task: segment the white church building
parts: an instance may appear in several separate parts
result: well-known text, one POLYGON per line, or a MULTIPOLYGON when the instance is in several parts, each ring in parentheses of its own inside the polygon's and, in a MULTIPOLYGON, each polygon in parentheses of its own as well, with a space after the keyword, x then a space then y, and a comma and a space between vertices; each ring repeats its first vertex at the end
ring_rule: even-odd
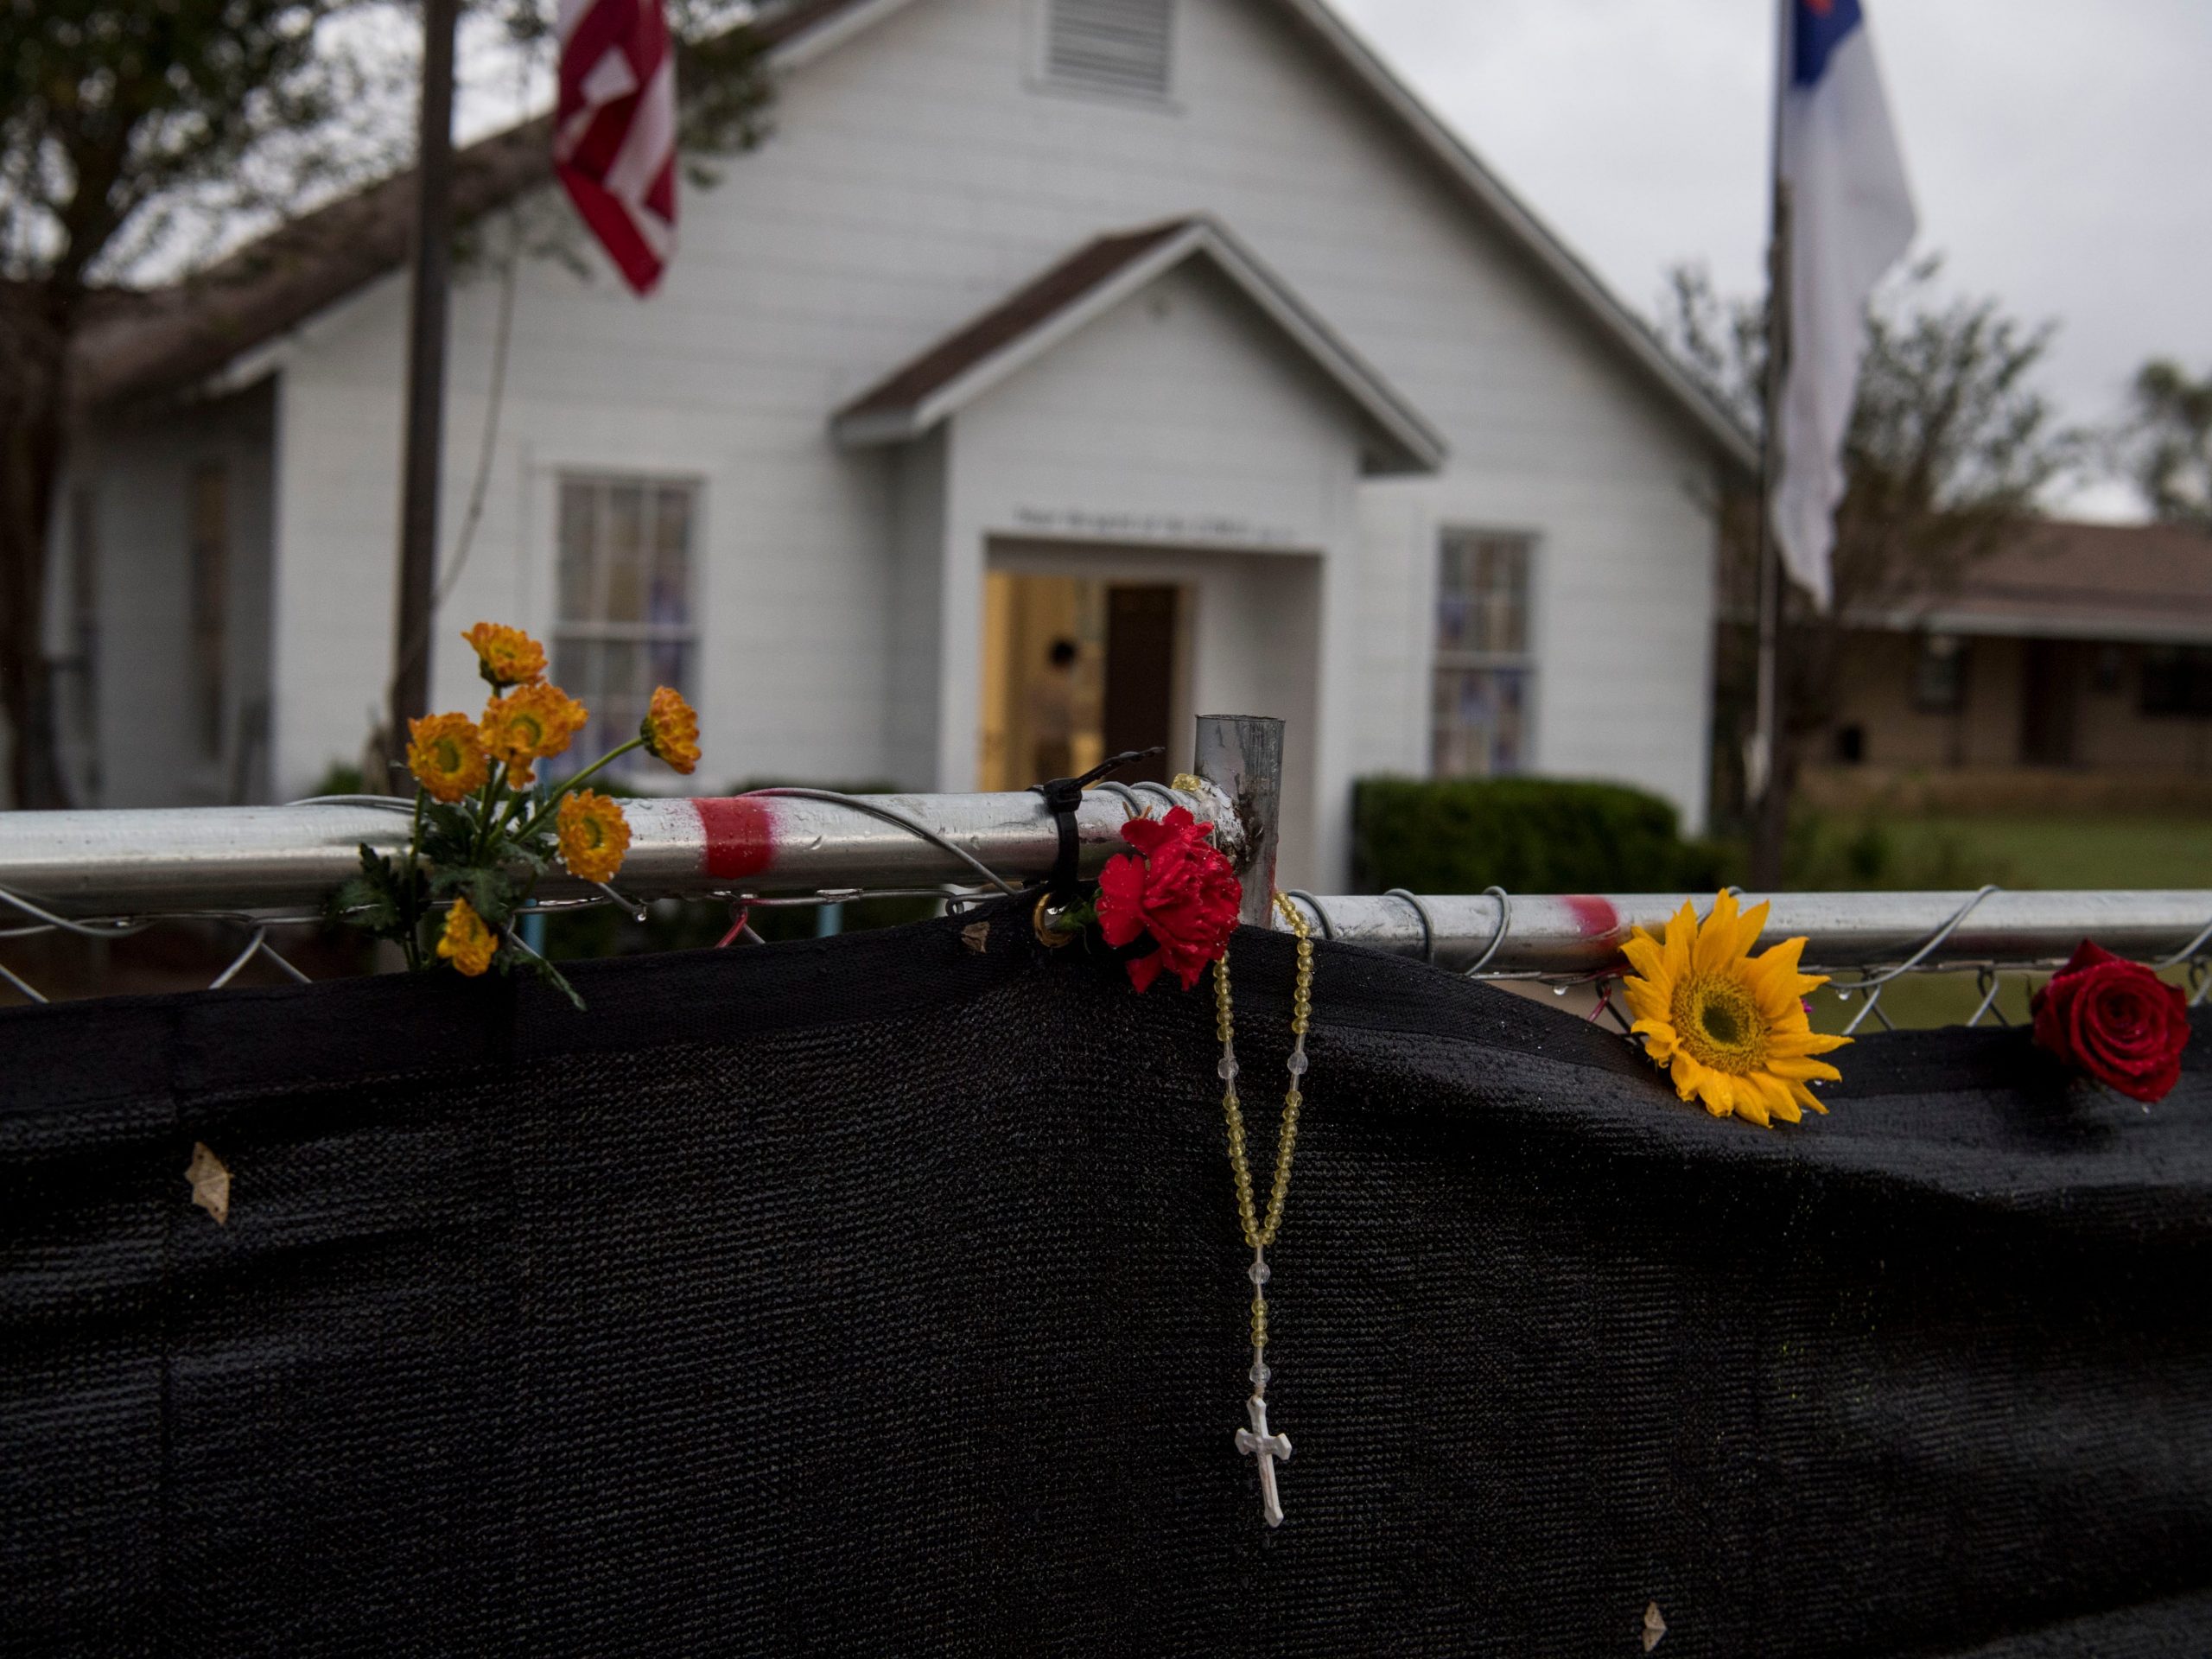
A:
MULTIPOLYGON (((1290 721, 1283 880, 1331 889, 1345 880, 1351 783, 1361 775, 1528 773, 1625 780, 1669 797, 1694 825, 1706 810, 1717 478, 1751 461, 1746 441, 1605 288, 1320 0, 812 0, 774 16, 771 132, 683 196, 679 249, 658 294, 636 300, 577 233, 585 261, 476 259, 454 293, 441 560, 469 542, 437 615, 432 707, 474 710, 483 696, 459 631, 480 617, 517 623, 548 639, 557 679, 619 729, 659 680, 681 686, 702 715, 702 791, 766 778, 948 790, 1020 786, 1113 749, 1165 742, 1184 766, 1194 712, 1273 713, 1290 721), (484 449, 502 306, 512 306, 495 432, 484 449)), ((397 258, 374 256, 281 317, 92 424, 59 513, 54 639, 65 670, 72 770, 86 804, 119 806, 289 798, 361 753, 391 661, 406 297, 397 258)), ((510 207, 562 206, 541 160, 478 219, 476 241, 496 252, 510 207)), ((478 147, 511 162, 543 126, 478 147)))

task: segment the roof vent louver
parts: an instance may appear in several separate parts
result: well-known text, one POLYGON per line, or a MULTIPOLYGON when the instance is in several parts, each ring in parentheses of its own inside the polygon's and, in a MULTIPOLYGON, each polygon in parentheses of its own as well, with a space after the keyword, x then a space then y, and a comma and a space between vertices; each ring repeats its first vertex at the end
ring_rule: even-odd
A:
POLYGON ((1047 78, 1055 84, 1115 94, 1160 98, 1170 92, 1172 0, 1049 0, 1045 65, 1047 78))

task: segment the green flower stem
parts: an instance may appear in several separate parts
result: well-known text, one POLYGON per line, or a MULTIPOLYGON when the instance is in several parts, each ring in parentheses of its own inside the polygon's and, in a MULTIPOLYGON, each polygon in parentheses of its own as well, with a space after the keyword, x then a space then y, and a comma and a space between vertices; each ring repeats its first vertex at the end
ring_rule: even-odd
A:
POLYGON ((522 830, 517 838, 524 841, 540 830, 547 819, 555 814, 562 799, 582 785, 585 780, 622 755, 644 746, 645 740, 640 735, 609 752, 590 766, 566 780, 554 791, 544 806, 522 830))
POLYGON ((480 865, 488 851, 493 807, 506 772, 506 764, 503 761, 495 764, 484 786, 475 845, 471 861, 472 865, 480 865))
POLYGON ((1096 924, 1098 920, 1095 900, 1087 900, 1062 912, 1052 913, 1052 919, 1049 925, 1052 931, 1071 935, 1077 934, 1096 924))

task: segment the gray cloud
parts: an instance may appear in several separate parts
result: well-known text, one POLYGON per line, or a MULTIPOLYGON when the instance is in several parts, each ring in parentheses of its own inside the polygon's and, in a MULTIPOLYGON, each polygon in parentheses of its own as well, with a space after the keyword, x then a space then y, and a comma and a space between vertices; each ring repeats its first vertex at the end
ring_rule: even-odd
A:
MULTIPOLYGON (((2044 382, 2071 420, 2100 421, 2116 413, 2126 379, 2148 355, 2174 354, 2198 370, 2212 366, 2212 5, 2193 0, 1866 0, 1923 223, 1920 250, 1944 251, 1950 283, 1965 292, 1996 294, 2016 314, 2062 325, 2044 382)), ((1703 259, 1726 289, 1751 292, 1761 283, 1774 7, 1764 0, 1337 0, 1342 12, 1630 302, 1655 306, 1665 266, 1683 257, 1703 259)), ((2100 490, 2080 504, 2109 505, 2112 493, 2100 490)))

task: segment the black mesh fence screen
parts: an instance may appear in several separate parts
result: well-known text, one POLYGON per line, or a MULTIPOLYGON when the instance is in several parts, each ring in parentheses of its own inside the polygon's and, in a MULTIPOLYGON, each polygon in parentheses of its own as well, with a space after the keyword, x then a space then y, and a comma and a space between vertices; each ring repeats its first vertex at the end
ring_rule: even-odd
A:
MULTIPOLYGON (((1281 1473, 1287 1524, 1262 1527, 1252 1460, 1241 1456, 1248 1289, 1224 1158, 1210 996, 1129 993, 1110 961, 1037 950, 1019 915, 999 910, 980 951, 950 922, 831 941, 587 966, 588 1014, 508 985, 404 979, 77 1005, 0 1015, 0 1649, 79 1654, 1636 1654, 1656 1603, 1665 1656, 2212 1653, 2212 1065, 2202 1036, 2180 1089, 2151 1109, 2068 1080, 2013 1031, 1875 1036, 1849 1052, 1831 1117, 1770 1133, 1686 1109, 1618 1035, 1413 964, 1324 946, 1303 1138, 1274 1282, 1273 1421, 1298 1447, 1281 1473), (227 1224, 194 1206, 182 1172, 201 1142, 232 1172, 227 1224)), ((1287 940, 1244 933, 1233 958, 1256 1157, 1268 1159, 1290 988, 1287 940)))

